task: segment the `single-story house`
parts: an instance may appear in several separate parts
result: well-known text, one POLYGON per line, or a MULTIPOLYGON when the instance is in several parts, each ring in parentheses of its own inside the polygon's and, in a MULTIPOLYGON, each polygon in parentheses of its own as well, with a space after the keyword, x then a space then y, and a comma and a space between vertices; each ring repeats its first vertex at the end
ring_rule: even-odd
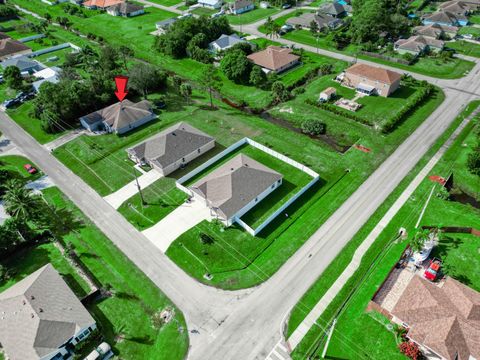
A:
POLYGON ((0 64, 4 70, 7 66, 17 66, 22 73, 29 72, 27 73, 32 74, 45 68, 41 63, 34 60, 32 60, 26 56, 17 56, 2 61, 0 64))
POLYGON ((456 15, 447 11, 438 11, 428 15, 422 17, 422 23, 425 25, 433 24, 437 24, 447 26, 466 26, 468 23, 468 18, 464 15, 456 15))
POLYGON ((247 41, 241 38, 236 34, 231 35, 227 35, 223 34, 217 40, 213 41, 209 44, 209 51, 215 54, 221 51, 224 51, 230 48, 239 43, 248 43, 247 41))
POLYGON ((309 29, 313 20, 316 22, 319 29, 328 28, 333 29, 337 28, 343 24, 343 21, 330 15, 318 13, 319 14, 311 13, 305 13, 299 16, 287 19, 286 24, 295 27, 299 27, 305 29, 309 29))
POLYGON ((143 100, 137 103, 134 103, 127 99, 121 101, 102 109, 84 116, 79 119, 82 126, 89 131, 105 131, 110 133, 123 134, 155 119, 156 115, 153 111, 150 102, 146 100, 143 100))
POLYGON ((0 342, 10 360, 34 360, 67 359, 71 358, 73 347, 86 338, 96 327, 95 321, 63 279, 51 264, 47 264, 6 290, 0 293, 0 342))
POLYGON ((361 63, 357 63, 347 69, 346 70, 342 77, 342 84, 348 87, 355 88, 357 92, 369 95, 376 94, 380 96, 387 97, 399 88, 401 79, 401 74, 390 70, 361 63))
POLYGON ((392 321, 406 328, 408 338, 419 345, 425 355, 431 359, 464 360, 480 359, 480 293, 449 277, 443 282, 441 287, 437 284, 427 281, 420 276, 415 275, 404 289, 390 313, 392 321))
POLYGON ((58 83, 61 72, 61 69, 57 67, 49 67, 51 68, 46 68, 33 74, 34 77, 39 79, 32 83, 33 88, 37 92, 38 92, 40 87, 44 82, 57 83, 58 83))
POLYGON ((336 18, 343 17, 347 15, 347 10, 345 6, 337 2, 326 2, 322 4, 321 4, 318 10, 318 13, 329 15, 330 15, 336 18))
POLYGON ((30 48, 19 41, 9 38, 5 38, 0 40, 0 61, 16 55, 20 55, 27 54, 32 52, 31 48, 30 48))
POLYGON ((170 26, 178 20, 178 18, 168 18, 170 19, 163 20, 156 23, 156 28, 159 34, 163 34, 164 33, 168 30, 170 26))
POLYGON ((213 9, 220 9, 224 3, 223 0, 199 0, 198 3, 201 7, 205 7, 213 9))
POLYGON ((326 102, 336 96, 336 89, 333 87, 328 87, 320 93, 319 100, 319 102, 326 102))
POLYGON ((293 54, 291 49, 274 46, 269 46, 264 50, 248 55, 247 58, 255 64, 261 67, 266 73, 273 72, 279 73, 287 70, 299 64, 300 58, 299 56, 293 54))
POLYGON ((480 0, 463 0, 461 1, 469 5, 474 6, 475 6, 480 9, 480 0))
POLYGON ((229 4, 229 9, 230 13, 237 15, 253 10, 255 7, 254 2, 251 0, 235 0, 235 1, 229 4))
POLYGON ((0 32, 0 40, 12 38, 10 36, 3 32, 0 32))
POLYGON ((132 3, 128 2, 124 2, 108 7, 107 9, 107 13, 113 16, 132 17, 140 15, 145 13, 144 6, 142 5, 132 3))
POLYGON ((414 34, 419 35, 431 37, 437 39, 443 39, 445 38, 450 39, 454 38, 457 34, 459 29, 455 26, 448 26, 437 24, 428 24, 430 25, 418 26, 414 27, 413 30, 414 34))
POLYGON ((127 149, 128 156, 133 161, 140 164, 147 164, 165 176, 182 167, 196 158, 204 154, 215 146, 215 139, 190 125, 184 122, 180 122, 139 144, 131 148, 127 149))
POLYGON ((82 4, 85 8, 96 10, 94 9, 105 10, 112 6, 123 3, 125 1, 123 0, 88 0, 82 3, 82 4))
POLYGON ((232 225, 238 219, 261 201, 282 184, 283 176, 277 172, 243 154, 239 154, 219 167, 191 186, 189 188, 197 199, 204 202, 207 207, 227 226, 232 225))
POLYGON ((442 51, 445 45, 444 41, 440 40, 430 37, 420 35, 416 35, 406 39, 400 39, 394 43, 394 50, 401 54, 405 54, 408 53, 413 55, 418 56, 427 51, 438 52, 442 51))
POLYGON ((447 1, 439 4, 439 9, 458 15, 467 15, 479 9, 479 5, 468 4, 468 3, 462 1, 458 1, 454 0, 456 1, 447 1))

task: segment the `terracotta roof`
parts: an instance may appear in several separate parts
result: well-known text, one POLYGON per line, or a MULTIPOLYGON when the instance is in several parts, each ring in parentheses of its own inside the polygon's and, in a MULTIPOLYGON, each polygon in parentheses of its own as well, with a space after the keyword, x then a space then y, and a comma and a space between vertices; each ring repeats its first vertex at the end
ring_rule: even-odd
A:
POLYGON ((190 189, 207 200, 211 208, 213 208, 227 220, 231 218, 258 196, 279 180, 282 179, 282 175, 245 155, 239 154, 191 186, 190 189))
POLYGON ((370 80, 377 81, 388 84, 392 84, 401 79, 401 74, 390 70, 372 66, 365 64, 361 63, 357 63, 346 70, 346 74, 350 73, 356 75, 365 77, 370 80))
POLYGON ((0 294, 0 341, 10 359, 15 360, 27 360, 43 358, 55 351, 81 330, 96 323, 93 318, 51 264, 47 264, 0 294))
POLYGON ((18 41, 10 38, 0 39, 0 56, 3 57, 16 54, 20 52, 23 52, 27 50, 31 50, 29 47, 18 41))
POLYGON ((119 4, 120 4, 124 2, 124 0, 87 0, 81 5, 88 7, 93 7, 95 6, 99 8, 105 8, 119 4))
POLYGON ((446 359, 454 359, 458 353, 458 360, 468 360, 470 356, 474 358, 480 358, 480 293, 451 278, 447 278, 442 287, 436 285, 418 276, 414 276, 400 298, 392 311, 393 315, 409 326, 408 337, 414 341, 429 348, 446 359))
POLYGON ((247 58, 256 64, 264 68, 275 71, 292 62, 299 60, 300 58, 299 56, 292 54, 292 50, 287 48, 283 48, 276 46, 270 46, 266 49, 252 54, 247 57, 247 58))

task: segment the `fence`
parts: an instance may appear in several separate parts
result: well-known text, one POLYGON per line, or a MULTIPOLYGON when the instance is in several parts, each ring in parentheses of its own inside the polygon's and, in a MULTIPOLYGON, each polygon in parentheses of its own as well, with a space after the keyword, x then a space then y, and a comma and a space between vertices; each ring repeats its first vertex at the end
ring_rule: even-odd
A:
POLYGON ((290 158, 255 141, 248 138, 243 138, 227 148, 181 178, 176 181, 176 187, 191 196, 192 192, 182 184, 200 173, 219 160, 240 147, 246 144, 250 145, 286 163, 311 176, 313 179, 293 196, 284 204, 272 214, 261 224, 255 229, 253 229, 239 218, 235 217, 235 222, 236 222, 249 233, 254 236, 258 234, 262 230, 289 206, 294 202, 309 189, 320 179, 319 174, 306 166, 290 158))
MULTIPOLYGON (((472 234, 472 235, 480 237, 480 230, 478 229, 473 228, 469 227, 441 227, 440 230, 445 233, 461 233, 472 234)), ((433 229, 437 229, 437 227, 431 226, 422 226, 423 229, 427 229, 429 230, 433 229)))
POLYGON ((54 46, 44 49, 33 52, 28 54, 27 56, 31 58, 34 57, 35 57, 52 52, 64 49, 71 47, 71 44, 69 43, 65 43, 58 45, 54 46))
POLYGON ((45 34, 36 34, 38 35, 34 35, 20 39, 17 41, 24 43, 38 39, 44 38, 45 36, 45 34))
POLYGON ((412 62, 405 59, 397 58, 381 54, 364 51, 361 51, 361 54, 364 55, 393 62, 405 65, 410 65, 412 62))

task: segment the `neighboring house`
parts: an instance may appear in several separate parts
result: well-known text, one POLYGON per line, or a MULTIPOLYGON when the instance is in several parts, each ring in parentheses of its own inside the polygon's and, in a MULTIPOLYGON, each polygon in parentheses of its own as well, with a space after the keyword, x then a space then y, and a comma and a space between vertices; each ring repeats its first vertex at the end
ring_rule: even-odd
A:
POLYGON ((255 64, 261 67, 266 73, 273 72, 279 73, 289 69, 299 64, 300 57, 296 55, 292 54, 292 50, 288 48, 284 48, 276 46, 269 46, 264 50, 248 55, 247 58, 255 64))
POLYGON ((237 15, 253 10, 255 7, 254 2, 251 0, 235 0, 234 2, 229 4, 229 9, 230 13, 237 15))
POLYGON ((282 184, 283 176, 277 172, 254 160, 243 154, 239 154, 188 188, 193 192, 194 197, 204 202, 218 218, 227 226, 231 226, 234 222, 251 209, 282 184))
POLYGON ((165 20, 157 22, 156 24, 156 28, 158 32, 158 34, 163 34, 168 30, 170 26, 178 20, 177 18, 170 18, 165 20))
POLYGON ((448 26, 436 24, 428 24, 430 25, 418 26, 414 27, 413 30, 414 34, 419 35, 431 37, 437 39, 450 39, 454 38, 457 34, 459 29, 455 26, 448 26))
POLYGON ((215 54, 221 51, 224 51, 230 48, 239 43, 248 43, 247 41, 242 39, 237 35, 236 34, 230 35, 226 35, 222 34, 218 39, 214 41, 209 44, 209 51, 215 54))
POLYGON ((139 5, 128 2, 123 2, 125 3, 121 3, 108 7, 107 9, 107 13, 113 16, 132 17, 140 15, 145 13, 144 7, 143 5, 139 5))
POLYGON ((182 167, 191 161, 207 152, 215 146, 215 139, 190 125, 184 122, 180 122, 143 142, 127 150, 129 157, 135 162, 141 164, 147 164, 165 176, 182 167))
POLYGON ((22 73, 29 72, 27 73, 32 74, 45 68, 43 65, 36 61, 31 59, 26 56, 16 56, 18 57, 13 57, 0 62, 1 67, 4 69, 9 66, 17 66, 22 73))
POLYGON ((409 53, 415 56, 418 56, 426 52, 430 51, 435 52, 439 52, 443 49, 445 44, 444 41, 440 40, 430 37, 419 35, 409 37, 408 39, 401 39, 395 42, 394 48, 398 53, 403 54, 409 53))
POLYGON ((57 83, 58 83, 61 71, 61 69, 57 67, 53 67, 49 68, 46 68, 33 74, 34 77, 39 79, 32 83, 33 88, 37 92, 38 92, 40 87, 44 82, 57 83))
POLYGON ((199 0, 198 3, 200 6, 209 8, 214 9, 219 9, 221 8, 223 4, 223 0, 199 0))
POLYGON ((262 9, 267 9, 271 6, 270 5, 268 1, 262 1, 259 3, 259 7, 262 9))
POLYGON ((83 0, 70 0, 70 3, 77 5, 83 5, 81 4, 85 1, 83 0))
POLYGON ((336 95, 336 89, 333 87, 328 87, 320 93, 319 100, 319 102, 326 102, 335 97, 336 95))
POLYGON ((341 78, 342 84, 355 89, 359 92, 369 95, 376 94, 380 96, 387 97, 399 88, 401 79, 401 74, 393 71, 361 63, 357 63, 347 69, 341 78))
POLYGON ((7 39, 11 38, 10 37, 10 36, 3 32, 0 32, 0 40, 7 39))
POLYGON ((75 345, 86 338, 96 327, 95 321, 60 275, 51 264, 47 264, 0 294, 0 342, 10 360, 30 360, 71 359, 72 350, 75 345))
POLYGON ((478 5, 474 5, 461 1, 447 1, 439 4, 439 9, 458 15, 467 15, 477 10, 478 10, 478 5))
POLYGON ((329 15, 336 18, 343 17, 347 15, 347 11, 345 6, 337 2, 327 2, 322 4, 321 4, 319 8, 318 13, 329 15))
POLYGON ((16 55, 20 55, 27 54, 32 52, 31 48, 16 40, 9 38, 5 38, 0 40, 0 61, 5 59, 16 55))
POLYGON ((319 29, 328 28, 333 29, 337 28, 343 24, 343 21, 330 15, 324 14, 318 13, 320 14, 310 13, 305 13, 299 16, 290 18, 286 21, 286 24, 297 28, 299 27, 305 29, 309 29, 313 20, 316 22, 319 29))
POLYGON ((125 1, 123 0, 88 0, 82 3, 82 5, 87 8, 95 10, 95 9, 104 10, 112 6, 123 3, 125 1))
POLYGON ((468 18, 464 15, 456 15, 447 11, 438 11, 428 15, 427 15, 422 18, 422 22, 424 25, 435 24, 447 26, 464 26, 468 24, 468 18))
POLYGON ((408 329, 407 337, 421 347, 424 353, 431 359, 464 360, 480 359, 480 293, 464 285, 458 281, 448 277, 441 287, 418 276, 414 276, 401 295, 391 311, 392 321, 408 329))
POLYGON ((123 134, 155 119, 156 115, 152 110, 150 102, 146 100, 143 100, 137 103, 134 103, 127 99, 122 102, 118 102, 103 109, 94 112, 80 118, 80 122, 84 128, 90 131, 105 131, 110 133, 123 134))

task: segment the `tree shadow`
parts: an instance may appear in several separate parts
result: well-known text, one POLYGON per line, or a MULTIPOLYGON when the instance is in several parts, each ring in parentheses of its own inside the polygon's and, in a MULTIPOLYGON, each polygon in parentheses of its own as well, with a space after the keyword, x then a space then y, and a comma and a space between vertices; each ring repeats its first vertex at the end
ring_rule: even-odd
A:
POLYGON ((115 297, 126 300, 139 301, 140 299, 137 295, 128 293, 126 292, 118 291, 120 292, 115 292, 115 297))

